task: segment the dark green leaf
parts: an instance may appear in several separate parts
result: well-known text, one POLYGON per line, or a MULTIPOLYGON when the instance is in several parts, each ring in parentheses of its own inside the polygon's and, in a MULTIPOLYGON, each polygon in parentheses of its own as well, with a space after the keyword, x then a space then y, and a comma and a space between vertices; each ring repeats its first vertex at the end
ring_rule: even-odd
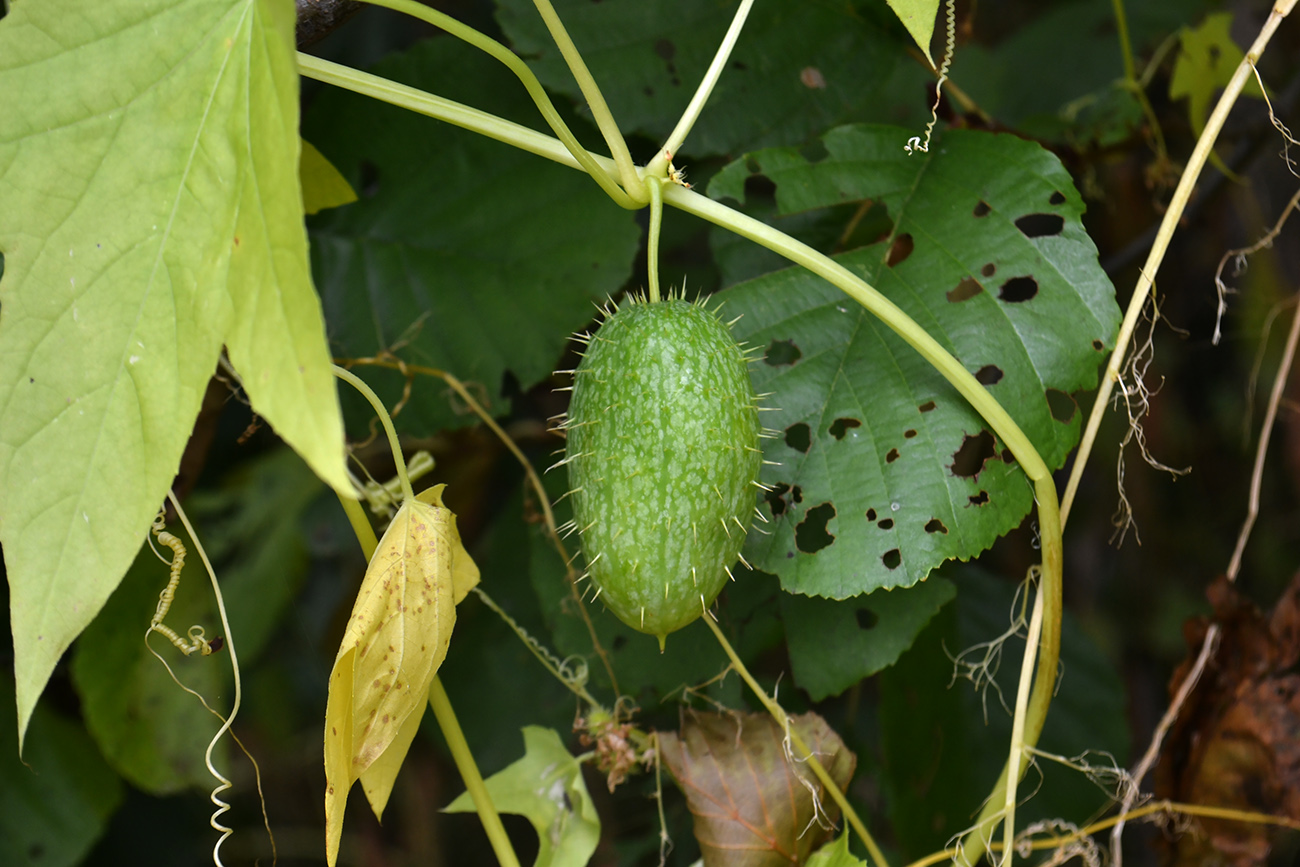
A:
POLYGON ((877 591, 848 600, 838 601, 792 594, 781 594, 780 604, 795 681, 815 702, 840 693, 860 680, 893 664, 912 643, 925 625, 956 593, 951 582, 937 575, 912 587, 877 591))
POLYGON ((44 867, 62 867, 79 864, 103 831, 124 796, 121 781, 106 764, 82 728, 38 703, 32 717, 22 758, 18 756, 15 717, 7 710, 14 705, 13 679, 7 674, 0 676, 0 703, 7 711, 0 714, 0 863, 7 865, 40 865, 44 867))
MULTIPOLYGON (((879 94, 899 63, 923 75, 922 67, 900 53, 902 44, 847 3, 808 3, 801 0, 765 0, 754 5, 732 57, 683 149, 696 157, 804 142, 829 126, 865 117, 881 118, 879 94)), ((662 143, 691 99, 735 13, 737 4, 691 0, 615 0, 594 4, 586 0, 562 0, 553 4, 606 98, 624 134, 640 133, 662 143)), ((544 84, 580 101, 580 91, 530 0, 503 0, 497 18, 518 52, 533 59, 531 66, 544 84)), ((653 154, 636 154, 643 161, 653 154)))
MULTIPOLYGON (((971 42, 959 45, 952 72, 954 78, 981 109, 1000 122, 1058 138, 1071 127, 1071 115, 1081 101, 1089 101, 1125 74, 1119 41, 1115 34, 1115 5, 1105 0, 1076 0, 1042 6, 1040 15, 991 47, 971 42), (1069 75, 1043 75, 1044 69, 1070 69, 1069 75)), ((1132 0, 1123 4, 1134 50, 1142 55, 1190 18, 1205 0, 1132 0)))
MULTIPOLYGON (((766 445, 764 482, 774 487, 763 509, 775 518, 769 536, 751 535, 748 552, 758 568, 777 573, 789 591, 842 599, 881 587, 910 586, 945 559, 973 557, 1022 520, 1032 503, 1031 488, 1003 445, 951 386, 894 333, 829 284, 801 270, 790 268, 722 292, 730 315, 743 314, 733 332, 764 352, 752 370, 758 392, 773 392, 764 420, 778 435, 766 445)), ((763 150, 727 167, 709 187, 713 196, 743 197, 745 178, 761 173, 776 184, 777 205, 783 214, 866 198, 884 203, 894 221, 891 237, 838 259, 923 325, 1006 407, 1050 467, 1060 466, 1078 438, 1080 419, 1072 394, 1091 387, 1120 320, 1111 285, 1097 263, 1095 249, 1080 223, 1083 204, 1059 161, 1040 147, 1011 136, 959 131, 935 138, 928 154, 905 154, 906 129, 857 125, 834 130, 823 138, 827 155, 814 164, 792 149, 763 150)))
MULTIPOLYGON (((373 100, 338 91, 326 91, 308 113, 306 128, 312 140, 362 195, 360 201, 323 214, 312 222, 313 269, 324 300, 334 351, 341 356, 370 356, 389 348, 410 362, 447 370, 483 387, 490 402, 498 400, 507 371, 526 389, 550 375, 569 335, 594 316, 593 301, 618 291, 627 278, 640 233, 632 215, 613 204, 588 177, 501 144, 373 100)), ((378 74, 538 126, 536 111, 519 82, 495 61, 453 39, 428 40, 375 66, 378 74)), ((443 384, 422 378, 398 425, 424 433, 466 422, 449 406, 443 384)))

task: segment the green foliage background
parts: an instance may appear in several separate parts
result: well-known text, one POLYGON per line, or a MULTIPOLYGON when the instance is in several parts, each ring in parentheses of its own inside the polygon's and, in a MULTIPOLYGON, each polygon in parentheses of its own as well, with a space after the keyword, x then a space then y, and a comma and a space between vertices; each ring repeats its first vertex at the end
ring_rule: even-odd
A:
MULTIPOLYGON (((886 4, 760 1, 726 74, 677 163, 700 190, 839 258, 915 315, 1003 400, 1054 469, 1066 462, 1118 319, 1112 286, 1125 292, 1165 192, 1135 98, 1115 82, 1124 72, 1108 1, 983 4, 961 38, 952 78, 971 102, 948 102, 930 154, 907 157, 901 146, 925 126, 932 77, 886 4), (1034 277, 1033 298, 1006 292, 1004 278, 1034 277)), ((762 348, 755 383, 775 395, 764 511, 772 536, 750 538, 750 572, 720 597, 718 618, 742 656, 791 711, 817 709, 859 756, 852 796, 895 859, 924 856, 965 825, 1003 760, 1009 720, 997 701, 951 679, 951 654, 1005 630, 1016 581, 1035 558, 1030 490, 976 417, 910 351, 833 289, 718 228, 669 211, 663 241, 663 278, 693 295, 718 292, 739 336, 762 348)), ((330 355, 359 358, 390 350, 409 363, 444 369, 470 383, 542 471, 559 445, 546 423, 565 406, 552 370, 573 367, 567 335, 588 325, 598 300, 644 284, 644 216, 616 209, 582 175, 402 110, 306 82, 301 133, 348 179, 360 200, 309 218, 298 285, 316 285, 330 355)), ((1164 676, 1183 654, 1179 627, 1231 550, 1250 456, 1239 427, 1252 413, 1243 388, 1254 354, 1275 355, 1259 327, 1298 274, 1293 248, 1257 261, 1229 320, 1227 346, 1212 351, 1213 266, 1224 249, 1250 239, 1281 205, 1274 133, 1249 105, 1220 153, 1250 184, 1232 191, 1209 180, 1161 277, 1163 315, 1188 333, 1156 332, 1157 365, 1168 380, 1147 435, 1162 461, 1197 468, 1177 486, 1131 462, 1125 486, 1138 509, 1143 546, 1109 547, 1118 425, 1108 425, 1068 531, 1063 681, 1042 746, 1065 755, 1108 749, 1120 763, 1144 740, 1164 699, 1164 676)), ((259 758, 284 864, 319 860, 320 734, 326 677, 363 565, 333 496, 274 435, 296 436, 249 384, 254 406, 271 423, 249 433, 249 407, 224 397, 198 424, 211 449, 190 448, 189 506, 224 584, 246 674, 242 738, 259 758)), ((136 855, 145 833, 161 859, 200 864, 210 846, 200 757, 214 721, 173 685, 139 641, 167 572, 145 547, 116 591, 101 571, 69 568, 60 584, 98 583, 103 609, 75 594, 62 604, 90 623, 34 710, 23 765, 0 761, 2 863, 107 863, 136 855)), ((594 691, 615 700, 514 460, 434 378, 417 377, 397 422, 411 448, 431 448, 451 506, 495 600, 559 655, 585 655, 594 691)), ((670 128, 728 23, 733 4, 687 0, 556 2, 642 161, 670 128)), ((470 598, 442 674, 485 775, 516 762, 524 725, 570 730, 576 707, 492 612, 470 598)), ((538 128, 535 110, 516 81, 479 53, 385 11, 367 10, 313 50, 538 128)), ((476 817, 435 813, 462 790, 430 720, 380 827, 355 797, 344 848, 445 863, 488 863, 476 817)), ((643 725, 674 729, 685 688, 734 708, 752 704, 722 656, 701 623, 670 636, 665 653, 592 605, 620 692, 638 704, 643 725)), ((81 275, 22 246, 39 234, 16 182, 34 172, 17 143, 45 119, 9 83, 20 63, 0 51, 0 243, 9 265, 0 294, 0 415, 10 468, 22 432, 12 419, 21 346, 3 328, 19 307, 9 287, 46 267, 50 287, 81 275)), ((211 237, 174 271, 220 297, 195 294, 195 328, 135 389, 171 416, 194 414, 221 342, 278 343, 286 325, 233 337, 237 263, 188 274, 224 251, 211 237)), ((455 14, 503 39, 528 59, 586 145, 600 149, 586 109, 527 1, 461 3, 455 14)), ((603 830, 593 864, 657 863, 657 825, 645 777, 611 793, 587 774, 603 830)), ((1279 454, 1246 570, 1249 590, 1268 603, 1295 566, 1297 541, 1285 524, 1295 485, 1279 454)), ((121 463, 81 495, 124 523, 151 513, 175 466, 144 467, 159 445, 121 463), (129 509, 113 498, 142 475, 151 480, 129 509)), ((1145 60, 1211 4, 1149 0, 1126 4, 1135 52, 1145 60)), ((233 858, 267 858, 249 766, 230 748, 217 761, 235 769, 233 858)), ((1053 768, 1026 816, 1085 820, 1103 796, 1081 777, 1053 768)), ((138 122, 155 136, 133 159, 160 168, 196 137, 170 96, 138 122)), ((1168 97, 1175 61, 1165 59, 1148 89, 1175 161, 1190 151, 1195 118, 1168 97)), ((208 32, 183 14, 193 5, 221 22, 284 16, 284 3, 174 5, 174 32, 208 32)), ((104 64, 104 92, 138 112, 151 82, 107 54, 78 61, 104 64)), ((116 205, 114 189, 84 193, 75 212, 116 207, 110 221, 149 240, 154 212, 116 205)), ((214 623, 196 558, 187 569, 174 624, 214 623)), ((124 336, 104 348, 60 336, 58 346, 91 371, 120 369, 124 336)), ((178 673, 210 697, 229 698, 218 660, 187 660, 178 673)), ((679 865, 696 858, 684 804, 670 791, 664 803, 679 865)), ((1287 34, 1260 69, 1270 84, 1296 80, 1295 33, 1287 34)), ((85 25, 87 49, 106 45, 127 4, 102 2, 85 25)), ((197 195, 192 220, 226 230, 251 213, 271 222, 278 205, 206 213, 197 195)), ((360 368, 392 407, 404 396, 402 376, 360 368)), ((354 441, 369 436, 370 411, 346 398, 343 418, 354 441)), ((391 476, 391 462, 376 445, 357 452, 377 479, 391 476)), ((57 495, 38 486, 4 489, 5 521, 19 498, 57 495)), ((41 459, 63 465, 85 451, 73 440, 41 459)), ((142 292, 140 269, 101 279, 142 292)), ((198 38, 171 48, 192 59, 212 45, 198 38)), ((1000 670, 1004 692, 1019 663, 1011 646, 1000 670)), ((510 824, 530 864, 531 829, 510 824)), ((2 22, 0 46, 30 38, 2 22)), ((174 420, 168 436, 175 451, 190 429, 174 420)), ((559 471, 546 476, 552 500, 566 490, 559 471)), ((72 6, 48 3, 53 29, 72 6)), ((88 162, 101 151, 64 145, 88 162)))

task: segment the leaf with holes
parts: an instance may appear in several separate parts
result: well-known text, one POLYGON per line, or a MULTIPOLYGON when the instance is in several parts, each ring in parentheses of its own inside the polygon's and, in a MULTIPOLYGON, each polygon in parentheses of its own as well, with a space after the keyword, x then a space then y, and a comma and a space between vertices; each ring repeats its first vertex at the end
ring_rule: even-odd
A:
MULTIPOLYGON (((691 712, 683 718, 680 734, 659 732, 661 757, 685 794, 694 820, 694 832, 706 864, 735 864, 742 853, 746 866, 759 867, 802 863, 827 833, 814 819, 819 813, 834 822, 838 808, 806 764, 793 761, 785 749, 786 733, 768 714, 757 714, 691 712)), ((856 767, 856 757, 818 714, 809 713, 789 718, 791 728, 800 735, 841 789, 846 787, 856 767)))
MULTIPOLYGON (((777 573, 788 591, 842 599, 882 587, 911 586, 948 558, 971 558, 1019 523, 1032 505, 1032 489, 1002 444, 952 387, 891 330, 829 284, 801 269, 788 269, 725 290, 728 315, 744 314, 733 330, 738 338, 765 348, 765 358, 751 367, 757 392, 773 392, 764 421, 779 433, 765 445, 764 482, 773 487, 763 508, 775 519, 770 536, 752 534, 746 552, 758 568, 777 573)), ((1032 143, 1007 135, 962 131, 936 136, 929 153, 909 156, 902 150, 911 131, 877 125, 834 129, 823 138, 826 155, 815 164, 791 148, 756 152, 726 167, 709 186, 710 196, 743 199, 746 179, 761 174, 774 184, 778 211, 789 214, 857 200, 873 200, 888 209, 893 228, 881 242, 846 253, 838 260, 889 297, 944 345, 1008 410, 1050 467, 1060 467, 1077 440, 1081 423, 1074 393, 1095 387, 1097 368, 1112 343, 1120 318, 1113 291, 1081 222, 1083 202, 1056 157, 1032 143)))

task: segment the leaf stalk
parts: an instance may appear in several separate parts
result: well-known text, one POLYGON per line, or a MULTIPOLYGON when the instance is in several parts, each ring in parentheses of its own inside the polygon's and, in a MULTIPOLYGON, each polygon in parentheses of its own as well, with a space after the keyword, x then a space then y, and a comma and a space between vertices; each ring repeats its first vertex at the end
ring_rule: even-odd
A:
POLYGON ((650 199, 619 128, 598 85, 549 0, 534 0, 534 3, 586 100, 594 121, 608 145, 624 189, 634 201, 644 205, 650 199))

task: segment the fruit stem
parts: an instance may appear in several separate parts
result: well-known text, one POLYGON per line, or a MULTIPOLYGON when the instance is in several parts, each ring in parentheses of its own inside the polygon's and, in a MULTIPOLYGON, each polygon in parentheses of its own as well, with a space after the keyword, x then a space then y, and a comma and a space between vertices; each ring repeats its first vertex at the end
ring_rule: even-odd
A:
POLYGON ((647 175, 645 181, 649 196, 649 221, 647 251, 648 293, 650 302, 659 302, 661 298, 660 292, 658 266, 660 233, 662 222, 662 212, 663 204, 661 180, 653 175, 647 175))
POLYGON ((549 0, 534 0, 534 3, 586 100, 592 116, 609 147, 624 189, 632 199, 644 204, 648 201, 647 194, 624 139, 598 85, 549 0))
POLYGON ((845 818, 862 839, 877 867, 888 867, 888 861, 843 792, 791 725, 788 716, 780 704, 766 694, 747 669, 711 615, 706 613, 702 619, 712 631, 734 668, 786 734, 797 753, 796 760, 807 764, 840 807, 845 818))
MULTIPOLYGON (((631 197, 620 187, 606 168, 602 166, 581 145, 563 121, 537 78, 522 60, 502 44, 445 14, 410 0, 362 0, 367 3, 401 12, 435 26, 483 51, 505 65, 522 83, 547 123, 586 173, 620 206, 629 209, 640 209, 646 202, 631 197)), ((364 73, 298 52, 300 73, 310 75, 311 70, 322 72, 328 70, 332 75, 360 79, 364 73)), ((318 78, 360 92, 364 91, 336 80, 318 78)), ((485 119, 490 118, 501 124, 507 123, 485 112, 476 112, 485 119)), ((369 94, 388 101, 394 101, 378 94, 369 94)), ((382 82, 378 77, 368 76, 382 82)))
POLYGON ((672 132, 661 148, 646 166, 646 176, 667 177, 668 167, 675 154, 679 152, 681 147, 712 92, 738 39, 754 0, 742 0, 730 26, 695 94, 672 132))
POLYGON ((335 376, 352 385, 369 401, 376 412, 386 432, 395 463, 396 473, 402 487, 404 501, 414 500, 415 497, 398 437, 390 417, 384 405, 372 389, 361 379, 344 368, 334 365, 333 370, 335 376))

